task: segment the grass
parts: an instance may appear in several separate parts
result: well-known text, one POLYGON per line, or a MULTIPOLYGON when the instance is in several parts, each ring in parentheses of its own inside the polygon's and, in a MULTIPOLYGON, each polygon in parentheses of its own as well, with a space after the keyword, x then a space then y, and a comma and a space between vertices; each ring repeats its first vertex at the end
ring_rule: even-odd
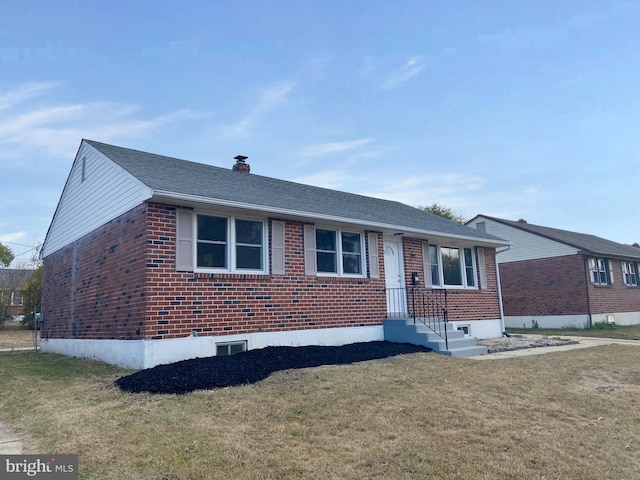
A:
POLYGON ((416 354, 359 364, 281 371, 256 384, 181 395, 126 394, 112 386, 115 379, 130 372, 95 362, 39 353, 0 353, 0 416, 25 442, 27 453, 79 453, 80 479, 216 479, 221 478, 282 479, 404 479, 427 478, 450 479, 634 479, 640 469, 640 375, 637 346, 608 346, 528 357, 480 361, 452 358, 432 353, 416 354), (612 391, 598 391, 601 386, 614 386, 612 391))
POLYGON ((549 329, 535 328, 531 329, 517 328, 508 328, 507 333, 524 334, 532 334, 552 336, 574 336, 593 337, 614 338, 621 339, 640 340, 640 325, 635 325, 625 326, 613 324, 597 323, 592 328, 582 329, 549 329))

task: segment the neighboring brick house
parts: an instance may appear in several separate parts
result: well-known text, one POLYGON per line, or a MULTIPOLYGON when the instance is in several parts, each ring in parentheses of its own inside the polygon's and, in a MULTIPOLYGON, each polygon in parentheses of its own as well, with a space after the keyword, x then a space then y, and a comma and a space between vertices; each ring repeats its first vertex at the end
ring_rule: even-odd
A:
POLYGON ((23 285, 33 274, 35 270, 31 269, 18 269, 0 268, 0 315, 5 318, 18 316, 23 314, 24 307, 23 296, 21 289, 23 285))
POLYGON ((507 244, 499 238, 400 203, 357 195, 251 174, 245 157, 239 157, 231 170, 83 140, 64 188, 43 247, 42 351, 95 358, 131 368, 145 368, 182 359, 225 354, 273 345, 335 345, 384 339, 383 322, 389 310, 407 314, 406 288, 415 272, 423 285, 426 270, 429 288, 447 288, 449 317, 453 326, 463 325, 475 337, 499 336, 502 331, 494 249, 507 244), (402 292, 405 300, 399 303, 387 291, 402 292))
POLYGON ((573 232, 530 224, 524 220, 512 221, 479 214, 467 223, 480 231, 493 234, 511 242, 510 248, 498 250, 499 275, 501 284, 505 323, 507 327, 531 327, 538 326, 542 328, 589 327, 596 323, 613 322, 623 325, 640 324, 640 290, 639 283, 640 247, 618 243, 592 235, 573 232))

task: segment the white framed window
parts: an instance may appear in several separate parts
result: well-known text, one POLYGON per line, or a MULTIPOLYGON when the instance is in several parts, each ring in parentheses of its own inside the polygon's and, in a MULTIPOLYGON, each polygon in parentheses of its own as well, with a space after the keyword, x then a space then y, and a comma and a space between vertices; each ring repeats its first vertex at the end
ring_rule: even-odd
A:
POLYGON ((21 292, 17 291, 13 291, 11 294, 11 300, 10 305, 13 306, 19 306, 23 305, 23 296, 21 292))
POLYGON ((625 261, 622 262, 623 276, 623 280, 625 285, 630 286, 638 286, 638 264, 635 262, 629 262, 625 261))
POLYGON ((196 214, 196 220, 195 251, 196 269, 202 271, 251 272, 265 273, 266 269, 266 230, 264 221, 230 217, 226 217, 203 214, 196 214))
MULTIPOLYGON (((364 233, 308 226, 305 229, 305 270, 307 274, 359 277, 364 276, 365 267, 364 248, 364 233)), ((377 245, 375 254, 377 255, 377 245)))
POLYGON ((477 288, 476 269, 476 260, 473 248, 429 244, 427 249, 423 250, 423 254, 427 257, 425 264, 425 274, 430 274, 431 286, 449 287, 456 288, 477 288))
POLYGON ((458 331, 462 331, 463 332, 465 336, 470 336, 470 325, 468 324, 458 324, 456 328, 458 331))
POLYGON ((611 277, 610 274, 609 263, 606 259, 598 257, 589 258, 589 266, 591 282, 596 285, 609 285, 611 277))
POLYGON ((261 219, 216 215, 184 208, 177 208, 175 228, 175 267, 177 271, 190 272, 206 272, 264 274, 269 272, 269 253, 271 253, 274 273, 283 274, 285 269, 285 227, 283 222, 271 221, 273 237, 269 247, 268 223, 261 219))
POLYGON ((245 352, 247 348, 247 341, 240 341, 238 342, 232 342, 216 343, 216 356, 226 356, 233 355, 239 353, 245 352))

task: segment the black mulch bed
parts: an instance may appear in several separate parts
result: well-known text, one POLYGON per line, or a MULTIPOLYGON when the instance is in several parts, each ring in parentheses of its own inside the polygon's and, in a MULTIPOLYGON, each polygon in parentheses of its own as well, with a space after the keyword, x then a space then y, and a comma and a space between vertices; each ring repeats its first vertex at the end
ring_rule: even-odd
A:
POLYGON ((376 342, 357 343, 341 346, 268 347, 263 349, 252 350, 231 356, 217 356, 187 360, 146 369, 118 379, 115 383, 121 390, 136 393, 145 392, 171 394, 183 394, 198 390, 205 390, 254 383, 264 379, 274 372, 289 369, 295 369, 328 365, 339 365, 384 358, 404 354, 432 351, 428 347, 380 341, 376 342))

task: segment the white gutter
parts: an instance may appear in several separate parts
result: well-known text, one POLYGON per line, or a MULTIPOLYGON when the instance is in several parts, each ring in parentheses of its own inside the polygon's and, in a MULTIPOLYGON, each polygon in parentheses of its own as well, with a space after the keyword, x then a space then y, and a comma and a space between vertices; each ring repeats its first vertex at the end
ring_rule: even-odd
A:
POLYGON ((499 263, 497 259, 497 255, 504 252, 508 251, 511 247, 509 244, 505 249, 498 251, 496 249, 496 276, 498 289, 499 305, 500 316, 501 328, 503 335, 506 331, 504 316, 503 302, 502 298, 501 289, 501 283, 499 269, 499 263))
POLYGON ((427 236, 433 236, 451 238, 468 241, 473 241, 476 245, 497 247, 498 246, 508 246, 508 243, 475 237, 420 229, 403 226, 362 220, 344 217, 306 212, 290 209, 252 204, 240 202, 186 194, 181 194, 165 191, 155 191, 149 200, 177 200, 189 203, 200 203, 235 208, 257 211, 266 213, 297 217, 303 219, 310 219, 353 224, 369 227, 373 227, 410 234, 412 233, 427 236))

